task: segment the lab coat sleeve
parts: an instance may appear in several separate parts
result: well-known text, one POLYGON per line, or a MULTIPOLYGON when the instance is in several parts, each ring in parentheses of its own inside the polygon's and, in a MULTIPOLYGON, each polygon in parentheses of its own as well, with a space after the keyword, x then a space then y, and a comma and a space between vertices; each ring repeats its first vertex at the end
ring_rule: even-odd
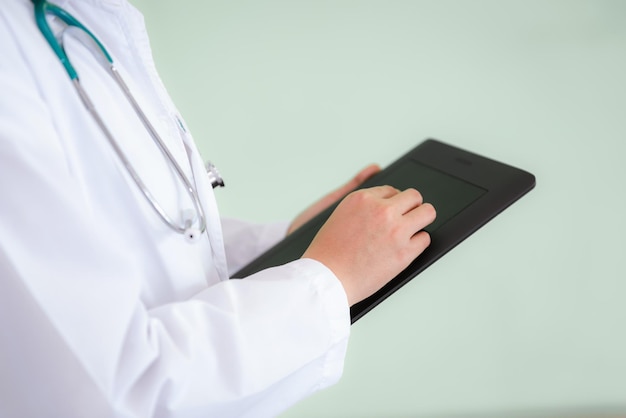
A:
POLYGON ((233 274, 255 258, 285 237, 289 224, 288 222, 278 222, 262 224, 258 223, 253 223, 231 218, 222 218, 222 225, 225 249, 228 265, 229 274, 233 274))
POLYGON ((209 391, 212 401, 210 416, 272 417, 290 407, 294 402, 336 382, 341 375, 349 331, 349 313, 345 296, 338 281, 329 279, 327 268, 313 260, 304 259, 279 267, 266 270, 242 280, 225 281, 197 295, 192 301, 153 310, 149 315, 169 332, 161 334, 158 344, 166 357, 179 360, 180 368, 170 370, 168 386, 169 408, 177 408, 176 399, 184 400, 180 407, 202 402, 209 391), (205 373, 210 373, 214 385, 205 389, 199 380, 194 388, 187 376, 197 374, 197 366, 202 366, 205 373), (190 362, 190 358, 204 359, 203 362, 190 362), (205 333, 195 333, 196 329, 205 329, 205 333), (280 304, 282 309, 276 309, 276 304, 280 304), (201 344, 193 344, 200 339, 201 344))

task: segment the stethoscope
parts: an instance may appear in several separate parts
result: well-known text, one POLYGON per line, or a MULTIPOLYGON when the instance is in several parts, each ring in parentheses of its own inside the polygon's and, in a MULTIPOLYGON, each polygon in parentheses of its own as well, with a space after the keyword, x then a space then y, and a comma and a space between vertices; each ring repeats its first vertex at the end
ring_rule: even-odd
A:
MULTIPOLYGON (((112 147, 125 168, 143 195, 158 215, 172 230, 185 236, 189 241, 196 241, 206 229, 206 218, 201 204, 199 195, 192 183, 184 173, 182 169, 140 107, 114 65, 110 55, 102 44, 89 30, 70 14, 60 7, 49 3, 45 0, 33 0, 35 19, 39 29, 63 65, 84 105, 95 121, 112 147), (106 126, 86 92, 80 84, 78 75, 71 63, 63 47, 63 34, 57 40, 46 20, 46 14, 50 14, 59 18, 69 27, 75 27, 83 31, 95 44, 107 63, 106 68, 118 85, 133 108, 135 112, 159 149, 182 183, 194 206, 195 216, 186 216, 182 225, 175 222, 165 211, 150 192, 106 126)), ((225 186, 223 180, 214 165, 207 163, 207 172, 213 188, 225 186)))

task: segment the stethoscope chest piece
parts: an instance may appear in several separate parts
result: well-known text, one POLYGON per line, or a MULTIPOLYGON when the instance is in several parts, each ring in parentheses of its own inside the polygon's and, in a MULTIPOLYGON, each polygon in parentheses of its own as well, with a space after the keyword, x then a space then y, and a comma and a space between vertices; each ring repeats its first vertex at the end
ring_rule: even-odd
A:
POLYGON ((206 165, 206 169, 209 180, 211 184, 214 189, 218 187, 223 187, 226 185, 225 184, 222 177, 216 167, 211 162, 207 162, 206 165))
POLYGON ((201 229, 196 226, 197 222, 196 214, 194 210, 190 209, 187 209, 182 211, 182 216, 184 224, 184 231, 182 232, 186 240, 190 243, 195 243, 199 241, 203 232, 201 229))
POLYGON ((187 228, 184 232, 184 235, 187 241, 191 243, 195 243, 199 241, 202 233, 201 232, 198 228, 194 227, 189 227, 191 228, 187 228))

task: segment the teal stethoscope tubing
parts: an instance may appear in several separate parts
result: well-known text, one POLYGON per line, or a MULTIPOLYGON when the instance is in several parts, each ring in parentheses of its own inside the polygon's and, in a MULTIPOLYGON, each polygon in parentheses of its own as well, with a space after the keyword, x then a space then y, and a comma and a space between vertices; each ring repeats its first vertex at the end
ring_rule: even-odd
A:
MULTIPOLYGON (((140 107, 114 65, 111 56, 97 38, 81 23, 65 10, 44 0, 33 0, 35 19, 39 29, 63 65, 87 110, 91 114, 126 169, 144 196, 162 220, 172 229, 178 233, 184 234, 189 240, 196 240, 206 229, 206 218, 201 205, 199 195, 161 138, 140 107), (106 126, 86 92, 80 84, 78 74, 72 65, 62 45, 57 40, 49 26, 46 18, 47 14, 54 15, 70 27, 76 27, 83 31, 94 43, 107 62, 109 72, 121 89, 137 115, 168 162, 173 167, 176 174, 185 187, 186 191, 193 203, 198 223, 198 229, 193 227, 194 219, 186 219, 184 225, 180 225, 174 222, 152 195, 120 148, 118 144, 106 126)), ((224 186, 220 177, 218 184, 224 186)))

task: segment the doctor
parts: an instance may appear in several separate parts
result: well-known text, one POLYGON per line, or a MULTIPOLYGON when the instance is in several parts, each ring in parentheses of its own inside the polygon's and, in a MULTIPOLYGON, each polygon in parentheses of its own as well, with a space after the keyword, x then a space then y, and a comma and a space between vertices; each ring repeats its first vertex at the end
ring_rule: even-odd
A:
POLYGON ((0 11, 0 319, 0 417, 274 417, 297 401, 340 379, 349 331, 349 306, 372 294, 419 255, 429 243, 429 236, 420 230, 434 219, 434 209, 414 190, 400 191, 384 186, 353 193, 343 200, 300 260, 256 274, 245 280, 227 280, 237 269, 378 170, 375 166, 366 168, 350 182, 304 212, 291 224, 255 225, 219 217, 209 176, 191 137, 156 73, 141 15, 124 0, 59 0, 58 4, 92 32, 111 57, 132 98, 128 99, 95 43, 80 30, 67 29, 67 16, 58 11, 36 24, 34 6, 50 11, 42 1, 5 0, 0 11), (52 47, 55 39, 61 43, 80 79, 74 81, 52 47), (50 28, 51 37, 42 32, 42 25, 50 28))

